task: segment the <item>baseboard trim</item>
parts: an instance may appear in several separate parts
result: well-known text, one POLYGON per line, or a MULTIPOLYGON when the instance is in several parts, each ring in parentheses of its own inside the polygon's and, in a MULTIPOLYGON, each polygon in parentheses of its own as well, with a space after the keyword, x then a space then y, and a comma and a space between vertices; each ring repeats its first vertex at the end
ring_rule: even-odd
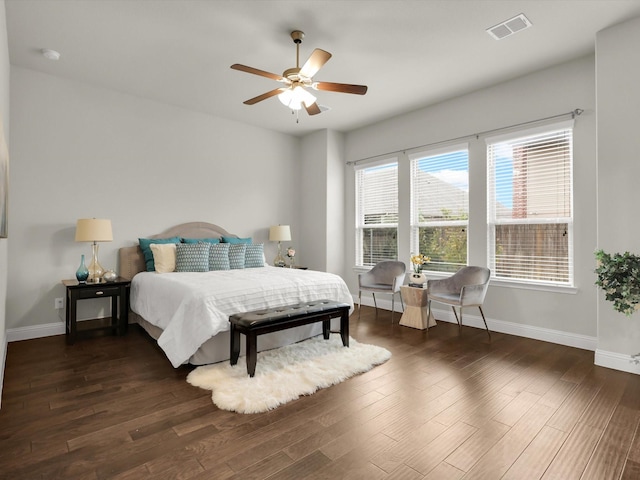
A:
MULTIPOLYGON (((539 327, 492 319, 487 317, 487 324, 490 331, 504 333, 548 342, 582 349, 591 351, 595 351, 597 346, 597 338, 583 335, 539 327)), ((484 329, 484 322, 479 314, 466 313, 474 311, 470 309, 465 309, 463 320, 463 325, 484 329)), ((436 308, 434 304, 433 312, 438 321, 446 321, 452 323, 457 323, 451 309, 447 310, 436 308)), ((378 307, 390 311, 392 303, 390 299, 381 299, 376 296, 378 307)), ((373 300, 369 297, 363 299, 362 304, 373 307, 373 300)), ((394 312, 401 312, 401 304, 396 298, 394 312)), ((357 303, 357 297, 353 300, 357 303)))
MULTIPOLYGON (((487 318, 487 323, 491 331, 499 332, 592 351, 596 351, 597 338, 545 328, 519 324, 487 318)), ((62 321, 48 324, 10 329, 6 331, 6 342, 18 341, 65 334, 65 327, 62 321)), ((619 354, 612 352, 600 352, 600 364, 597 360, 595 364, 634 373, 640 373, 640 366, 633 364, 632 356, 619 354), (623 369, 612 365, 620 365, 623 369)), ((464 313, 464 325, 484 329, 484 323, 479 315, 464 313)), ((439 321, 456 322, 451 310, 445 310, 434 308, 434 314, 439 321)), ((387 310, 391 311, 391 299, 377 299, 378 307, 387 310)), ((372 298, 363 298, 363 305, 374 307, 372 298)), ((401 314, 402 308, 398 299, 395 303, 395 311, 401 314)), ((357 303, 357 298, 353 301, 357 303)))
POLYGON ((640 359, 637 359, 629 355, 606 351, 599 349, 595 349, 595 365, 636 374, 640 374, 640 359))
POLYGON ((15 328, 7 330, 6 334, 7 338, 7 342, 19 341, 65 334, 65 324, 62 322, 56 322, 47 324, 15 328))

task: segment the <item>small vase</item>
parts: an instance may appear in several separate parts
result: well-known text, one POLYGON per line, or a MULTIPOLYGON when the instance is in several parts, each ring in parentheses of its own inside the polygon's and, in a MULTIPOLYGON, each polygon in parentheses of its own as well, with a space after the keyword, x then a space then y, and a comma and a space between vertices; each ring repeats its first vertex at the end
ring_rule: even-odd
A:
POLYGON ((76 272, 76 277, 79 283, 86 283, 86 281, 89 275, 89 273, 88 269, 85 264, 85 254, 81 255, 81 262, 79 267, 76 272))
POLYGON ((419 272, 414 272, 410 275, 410 279, 409 284, 423 285, 426 281, 426 275, 423 273, 419 272))

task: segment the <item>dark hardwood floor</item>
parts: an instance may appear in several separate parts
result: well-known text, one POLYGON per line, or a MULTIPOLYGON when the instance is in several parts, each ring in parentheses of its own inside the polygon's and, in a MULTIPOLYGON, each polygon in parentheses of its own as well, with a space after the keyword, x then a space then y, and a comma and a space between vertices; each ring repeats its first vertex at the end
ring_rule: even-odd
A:
POLYGON ((352 314, 350 335, 360 342, 384 346, 394 354, 388 362, 364 374, 264 414, 244 415, 220 410, 211 403, 210 392, 190 386, 184 381, 191 367, 173 369, 158 347, 135 325, 125 337, 96 337, 68 346, 62 336, 10 343, 8 349, 0 423, 0 478, 15 479, 370 479, 640 479, 640 376, 593 366, 593 352, 495 333, 490 342, 485 331, 441 322, 428 333, 397 325, 398 313, 392 326, 389 312, 363 307, 361 319, 352 314))

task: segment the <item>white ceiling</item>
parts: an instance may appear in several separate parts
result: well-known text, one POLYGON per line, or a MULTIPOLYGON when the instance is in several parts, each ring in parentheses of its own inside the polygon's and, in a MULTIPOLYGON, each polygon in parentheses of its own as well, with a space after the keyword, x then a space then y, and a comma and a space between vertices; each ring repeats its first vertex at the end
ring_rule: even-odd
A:
POLYGON ((640 0, 515 0, 493 1, 469 0, 134 0, 5 0, 11 64, 298 136, 323 128, 347 131, 593 52, 597 31, 640 14, 640 0), (332 109, 310 118, 303 110, 299 122, 275 97, 249 107, 242 101, 281 86, 273 80, 229 69, 231 64, 240 63, 278 74, 295 65, 295 46, 288 34, 297 28, 307 34, 301 46, 301 65, 314 48, 323 48, 334 55, 316 76, 315 80, 369 85, 365 96, 315 91, 319 103, 332 109), (497 42, 484 30, 523 12, 534 26, 497 42), (42 48, 58 50, 62 56, 58 62, 48 61, 39 53, 42 48))

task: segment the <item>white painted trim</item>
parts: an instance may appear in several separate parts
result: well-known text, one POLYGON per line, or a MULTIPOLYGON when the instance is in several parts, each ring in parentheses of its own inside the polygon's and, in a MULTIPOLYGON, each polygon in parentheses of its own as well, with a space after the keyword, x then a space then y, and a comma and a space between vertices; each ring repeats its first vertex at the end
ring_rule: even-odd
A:
POLYGON ((8 342, 18 341, 32 339, 65 334, 65 324, 62 322, 57 322, 41 325, 22 327, 12 329, 8 329, 6 333, 7 341, 8 342))
MULTIPOLYGON (((492 319, 487 317, 487 323, 490 331, 504 333, 548 342, 583 349, 595 352, 598 338, 539 327, 492 319)), ((478 310, 474 309, 477 314, 466 313, 475 311, 470 307, 465 309, 463 317, 463 325, 484 329, 484 324, 478 310)), ((452 323, 457 323, 451 309, 439 309, 434 306, 433 311, 437 321, 446 321, 452 323)), ((390 296, 385 294, 383 299, 378 295, 376 299, 379 308, 391 311, 391 301, 390 296)), ((363 297, 363 305, 374 307, 372 296, 363 297)), ((402 312, 400 302, 396 296, 395 307, 396 312, 402 312)), ((358 299, 355 295, 353 301, 357 304, 358 299)))
POLYGON ((595 365, 636 374, 640 374, 640 363, 636 363, 636 360, 630 355, 596 349, 595 352, 595 365))

